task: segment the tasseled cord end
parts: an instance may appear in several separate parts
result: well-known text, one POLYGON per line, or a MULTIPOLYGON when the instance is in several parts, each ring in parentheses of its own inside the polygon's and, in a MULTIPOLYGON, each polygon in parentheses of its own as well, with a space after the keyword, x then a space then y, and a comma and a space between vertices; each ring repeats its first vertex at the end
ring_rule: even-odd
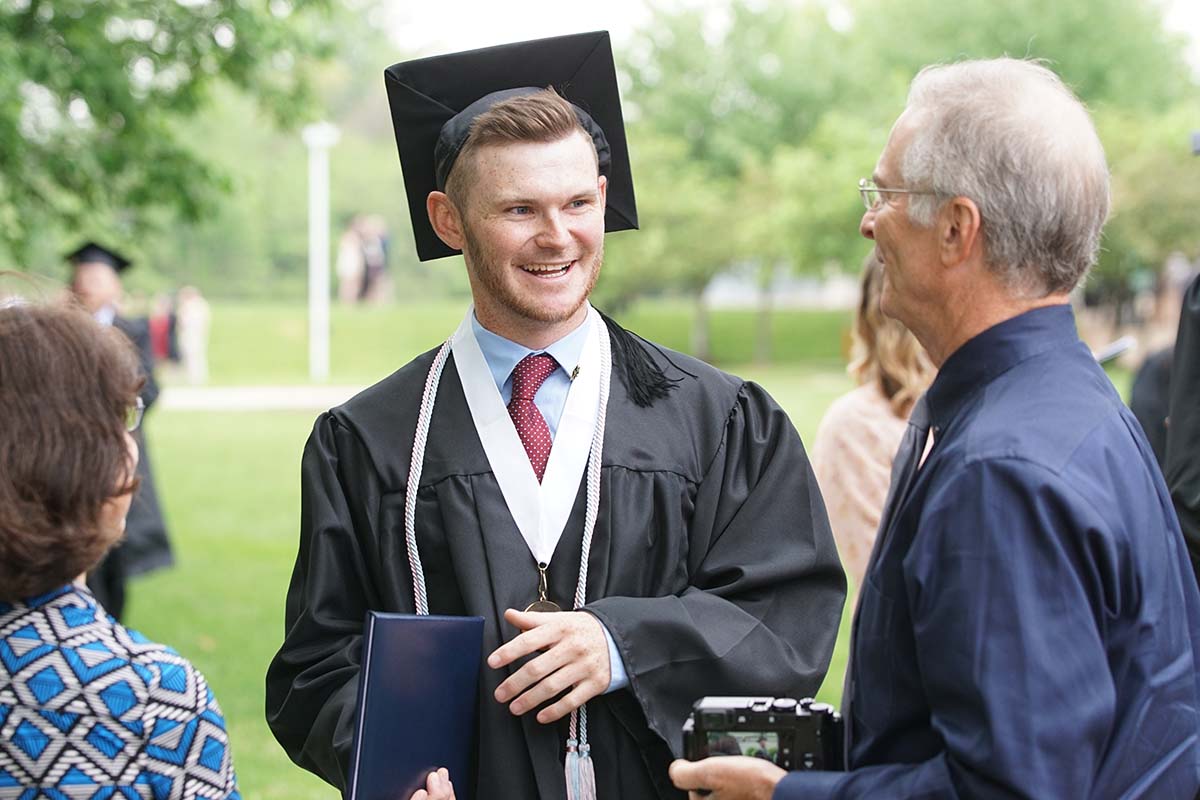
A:
POLYGON ((567 743, 567 751, 565 759, 565 769, 567 796, 567 800, 596 800, 596 787, 594 767, 593 761, 590 756, 590 745, 585 744, 580 747, 575 739, 569 739, 567 743))

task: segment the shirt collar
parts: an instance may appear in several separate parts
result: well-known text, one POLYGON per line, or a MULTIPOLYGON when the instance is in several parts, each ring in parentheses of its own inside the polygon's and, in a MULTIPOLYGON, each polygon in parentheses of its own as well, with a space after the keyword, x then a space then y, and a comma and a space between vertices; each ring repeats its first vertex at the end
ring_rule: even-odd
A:
POLYGON ((90 605, 96 604, 90 592, 87 588, 77 586, 72 583, 57 588, 38 596, 22 599, 14 603, 0 602, 0 613, 6 613, 19 605, 32 610, 52 605, 61 598, 67 595, 77 595, 83 598, 90 605))
POLYGON ((543 352, 551 356, 564 371, 571 374, 578 366, 587 337, 591 314, 574 330, 542 350, 532 350, 492 332, 482 326, 472 310, 470 321, 473 332, 498 388, 502 388, 517 364, 528 355, 543 352))
POLYGON ((975 392, 1018 363, 1053 349, 1065 348, 1079 343, 1073 312, 1068 304, 1033 309, 995 325, 972 338, 957 350, 944 362, 926 396, 932 425, 936 428, 944 427, 975 392))

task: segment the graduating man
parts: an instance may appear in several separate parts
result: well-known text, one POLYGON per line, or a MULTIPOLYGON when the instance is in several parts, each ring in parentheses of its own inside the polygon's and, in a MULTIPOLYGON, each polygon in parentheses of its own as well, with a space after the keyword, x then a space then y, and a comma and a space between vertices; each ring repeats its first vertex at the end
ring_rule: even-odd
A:
MULTIPOLYGON (((128 578, 170 566, 173 562, 168 534, 155 487, 143 425, 134 433, 141 456, 137 466, 139 485, 128 514, 124 541, 110 552, 88 577, 88 585, 103 607, 118 620, 122 619, 126 597, 126 583, 128 578)), ((114 250, 89 241, 64 257, 72 266, 71 291, 80 304, 100 322, 117 328, 132 342, 138 352, 145 381, 140 396, 144 413, 153 406, 160 392, 153 371, 154 359, 148 320, 126 318, 118 312, 123 289, 120 276, 133 262, 114 250)))
POLYGON ((782 410, 761 388, 639 339, 599 313, 586 301, 600 271, 604 232, 637 225, 628 160, 608 34, 584 34, 415 61, 390 67, 386 77, 419 254, 424 260, 463 252, 475 302, 450 340, 318 420, 304 454, 301 542, 287 601, 286 638, 267 675, 267 721, 292 758, 336 786, 346 787, 365 610, 414 611, 414 579, 424 577, 430 612, 485 618, 475 774, 448 777, 480 798, 566 798, 565 757, 586 797, 589 767, 600 800, 681 797, 667 779, 666 766, 681 747, 681 727, 695 699, 711 694, 812 694, 824 678, 846 588, 819 493, 798 435, 782 410), (414 532, 406 544, 406 515, 414 532))
POLYGON ((1068 295, 1095 261, 1109 205, 1109 176, 1102 147, 1086 109, 1054 73, 1032 62, 1002 59, 925 68, 916 78, 871 180, 859 183, 867 210, 860 226, 886 268, 881 309, 910 328, 939 367, 937 378, 912 413, 856 613, 844 702, 849 772, 792 772, 752 759, 713 759, 671 766, 677 786, 712 788, 711 800, 865 798, 1141 798, 1194 800, 1200 787, 1200 598, 1162 475, 1138 423, 1077 334, 1068 295))

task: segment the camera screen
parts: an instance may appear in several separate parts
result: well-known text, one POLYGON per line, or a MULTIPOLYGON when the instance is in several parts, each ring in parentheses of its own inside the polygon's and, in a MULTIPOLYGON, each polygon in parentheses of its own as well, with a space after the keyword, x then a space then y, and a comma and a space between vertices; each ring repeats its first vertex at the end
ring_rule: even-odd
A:
POLYGON ((743 731, 727 731, 707 732, 707 747, 709 756, 740 755, 761 758, 777 764, 779 745, 778 732, 769 731, 765 732, 743 731))

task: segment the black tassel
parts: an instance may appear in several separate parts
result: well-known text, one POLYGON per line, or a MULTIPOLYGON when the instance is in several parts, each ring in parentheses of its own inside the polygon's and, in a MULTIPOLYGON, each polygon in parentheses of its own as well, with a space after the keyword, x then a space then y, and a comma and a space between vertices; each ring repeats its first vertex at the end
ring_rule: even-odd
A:
MULTIPOLYGON (((647 350, 652 344, 626 330, 605 314, 600 315, 608 327, 614 364, 617 368, 631 398, 637 406, 645 408, 652 406, 655 401, 667 397, 681 379, 667 377, 662 369, 652 358, 647 350)), ((672 363, 680 372, 691 375, 672 363)))

